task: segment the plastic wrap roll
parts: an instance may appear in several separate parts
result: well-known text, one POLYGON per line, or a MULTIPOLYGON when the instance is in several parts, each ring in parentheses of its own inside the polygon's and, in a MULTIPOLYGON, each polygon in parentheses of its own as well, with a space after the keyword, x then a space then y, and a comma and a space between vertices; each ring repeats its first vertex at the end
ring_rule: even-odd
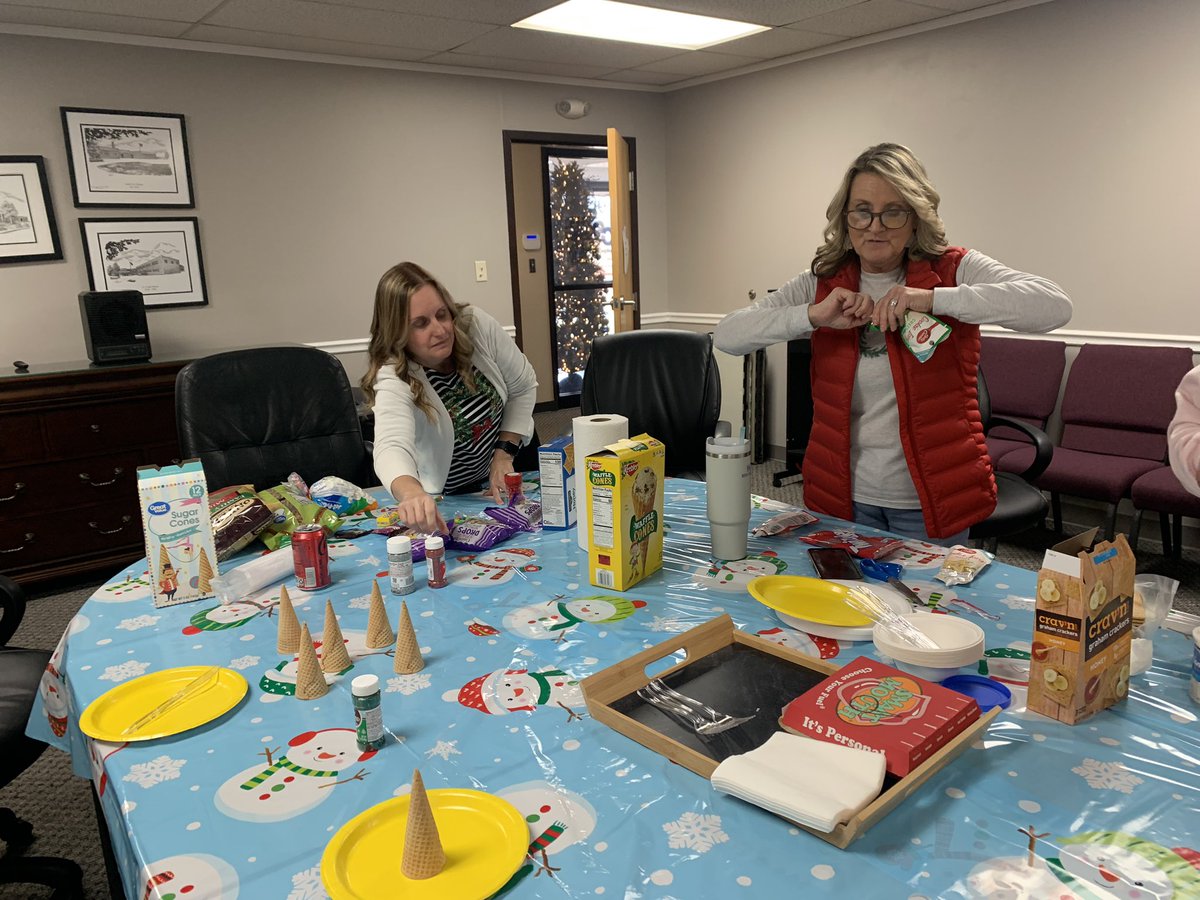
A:
POLYGON ((223 605, 243 599, 248 595, 293 574, 295 570, 292 550, 289 546, 252 559, 222 575, 211 579, 212 587, 223 605))
POLYGON ((574 485, 578 514, 577 539, 580 549, 588 550, 588 523, 592 516, 587 503, 586 486, 583 475, 586 457, 612 443, 629 437, 629 423, 626 417, 618 415, 595 415, 577 417, 572 420, 575 461, 574 485))

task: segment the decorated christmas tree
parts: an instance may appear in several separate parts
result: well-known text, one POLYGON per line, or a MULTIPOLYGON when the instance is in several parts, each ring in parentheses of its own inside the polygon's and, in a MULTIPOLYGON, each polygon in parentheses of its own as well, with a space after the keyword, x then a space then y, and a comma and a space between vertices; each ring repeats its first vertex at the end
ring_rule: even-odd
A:
MULTIPOLYGON (((590 192, 584 178, 584 170, 577 162, 557 163, 551 172, 550 183, 551 223, 553 234, 555 284, 560 285, 586 285, 607 281, 600 265, 600 226, 590 192)), ((593 340, 609 331, 605 310, 606 297, 604 288, 556 292, 555 302, 559 368, 571 374, 582 372, 586 366, 593 340)))

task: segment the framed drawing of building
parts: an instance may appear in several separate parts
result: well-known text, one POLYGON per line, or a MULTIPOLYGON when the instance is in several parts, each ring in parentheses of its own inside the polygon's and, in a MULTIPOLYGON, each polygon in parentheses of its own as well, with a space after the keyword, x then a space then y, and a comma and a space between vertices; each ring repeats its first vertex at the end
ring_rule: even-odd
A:
POLYGON ((6 156, 0 156, 0 264, 58 260, 63 258, 45 170, 44 158, 40 156, 6 156))
POLYGON ((140 290, 147 308, 200 306, 208 304, 197 217, 172 217, 155 219, 79 219, 91 290, 97 291, 140 290))

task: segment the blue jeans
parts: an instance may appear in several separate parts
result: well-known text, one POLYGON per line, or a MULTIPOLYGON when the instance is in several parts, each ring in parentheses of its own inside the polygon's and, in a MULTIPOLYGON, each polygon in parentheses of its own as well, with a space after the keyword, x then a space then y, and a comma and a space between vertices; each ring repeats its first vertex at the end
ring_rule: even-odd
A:
POLYGON ((856 523, 945 546, 967 543, 969 529, 948 537, 936 539, 930 538, 926 532, 922 509, 897 509, 853 502, 854 519, 856 523))

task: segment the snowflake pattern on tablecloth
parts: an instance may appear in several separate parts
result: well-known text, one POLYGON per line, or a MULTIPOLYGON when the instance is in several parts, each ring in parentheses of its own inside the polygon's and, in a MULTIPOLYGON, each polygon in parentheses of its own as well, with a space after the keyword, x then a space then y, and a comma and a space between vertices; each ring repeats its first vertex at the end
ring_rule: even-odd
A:
POLYGON ((427 757, 439 756, 444 760, 448 760, 450 755, 461 755, 461 751, 456 748, 457 741, 447 741, 439 740, 435 746, 426 752, 427 757))
POLYGON ((323 886, 320 874, 320 865, 298 872, 292 876, 292 887, 287 896, 286 900, 328 900, 329 896, 323 886))
POLYGON ((357 561, 358 566, 367 565, 376 568, 380 567, 381 561, 376 555, 371 555, 357 561))
POLYGON ((186 760, 180 759, 173 759, 165 754, 146 762, 132 765, 129 773, 123 776, 123 781, 135 783, 147 789, 165 781, 179 779, 180 771, 186 760))
POLYGON ((1035 603, 1033 598, 1010 594, 1000 600, 1001 603, 1010 609, 1021 610, 1031 609, 1035 603))
POLYGON ((366 594, 352 598, 348 601, 348 606, 353 609, 369 609, 371 597, 371 594, 366 594))
POLYGON ((111 681, 117 683, 142 675, 151 664, 147 662, 140 662, 136 660, 128 660, 116 665, 106 667, 104 673, 99 676, 99 680, 111 681))
POLYGON ((136 617, 128 618, 121 621, 116 627, 123 630, 133 631, 153 626, 160 620, 161 616, 142 615, 136 617))
POLYGON ((1090 787, 1099 790, 1107 789, 1114 790, 1130 795, 1134 787, 1143 783, 1143 779, 1132 773, 1120 761, 1102 762, 1086 757, 1080 766, 1073 767, 1072 771, 1085 779, 1090 787))
POLYGON ((386 693, 399 692, 406 696, 410 696, 420 690, 430 687, 431 681, 431 675, 427 673, 419 673, 396 676, 388 679, 386 693))
POLYGON ((655 616, 647 626, 650 631, 657 632, 664 632, 681 633, 688 630, 692 626, 688 623, 675 618, 655 616))
POLYGON ((230 660, 229 667, 238 670, 242 670, 256 666, 260 663, 261 659, 259 656, 247 655, 230 660))
POLYGON ((665 823, 662 828, 669 836, 668 846, 672 848, 688 848, 704 854, 716 844, 726 842, 730 839, 721 829, 721 817, 717 815, 704 815, 689 811, 684 813, 677 821, 665 823))

